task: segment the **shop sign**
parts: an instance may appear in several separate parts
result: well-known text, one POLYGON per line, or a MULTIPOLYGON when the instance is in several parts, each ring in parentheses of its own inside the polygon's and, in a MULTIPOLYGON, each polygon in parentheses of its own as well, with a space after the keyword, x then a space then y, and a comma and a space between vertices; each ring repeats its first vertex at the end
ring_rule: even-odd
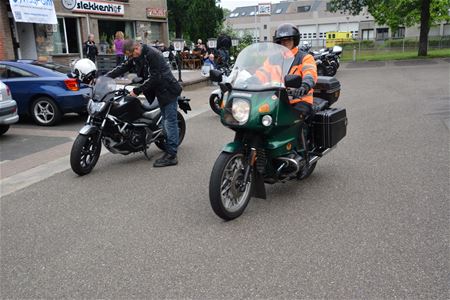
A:
POLYGON ((262 4, 258 4, 258 8, 257 13, 259 15, 270 15, 271 13, 271 4, 269 3, 260 3, 262 4))
POLYGON ((166 18, 167 10, 164 8, 146 8, 147 19, 148 18, 166 18))
POLYGON ((118 15, 123 16, 124 14, 124 4, 119 4, 107 2, 88 0, 61 0, 62 4, 65 8, 74 12, 78 12, 96 14, 118 15))
POLYGON ((16 22, 32 23, 49 24, 57 24, 57 20, 54 5, 53 0, 10 0, 10 6, 16 22))

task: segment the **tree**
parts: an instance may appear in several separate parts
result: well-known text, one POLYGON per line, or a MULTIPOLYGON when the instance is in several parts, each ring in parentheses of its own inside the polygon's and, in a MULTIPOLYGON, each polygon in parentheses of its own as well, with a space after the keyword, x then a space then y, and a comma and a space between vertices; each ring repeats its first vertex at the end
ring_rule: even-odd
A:
POLYGON ((431 25, 444 20, 450 20, 449 15, 449 11, 450 5, 448 0, 331 0, 331 11, 335 12, 339 10, 343 12, 348 12, 353 15, 357 15, 367 6, 368 11, 375 19, 377 23, 388 25, 392 30, 396 30, 400 25, 409 26, 420 24, 420 32, 418 56, 427 56, 428 36, 431 25))
POLYGON ((175 38, 184 38, 196 41, 199 37, 205 41, 208 38, 216 36, 223 21, 223 13, 222 9, 216 5, 219 2, 215 0, 192 0, 188 1, 184 0, 167 0, 168 9, 169 25, 170 30, 175 32, 175 38))
POLYGON ((182 34, 184 29, 183 25, 187 23, 187 16, 186 11, 189 5, 190 1, 180 0, 167 0, 168 11, 169 27, 170 31, 175 31, 175 38, 182 38, 182 34))
POLYGON ((218 7, 216 0, 191 0, 188 8, 187 12, 188 18, 188 24, 186 24, 186 32, 192 41, 197 41, 200 37, 204 42, 209 38, 216 37, 219 32, 223 22, 223 12, 222 8, 218 7))

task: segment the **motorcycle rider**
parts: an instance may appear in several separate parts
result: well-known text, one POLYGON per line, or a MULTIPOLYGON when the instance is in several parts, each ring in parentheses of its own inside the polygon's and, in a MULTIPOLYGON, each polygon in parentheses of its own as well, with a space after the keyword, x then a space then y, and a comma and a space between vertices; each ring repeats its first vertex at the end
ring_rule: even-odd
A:
MULTIPOLYGON (((291 50, 292 55, 295 57, 291 67, 290 66, 289 74, 301 75, 302 79, 301 87, 295 90, 292 95, 293 97, 290 102, 294 109, 300 112, 299 117, 302 122, 301 128, 300 141, 306 147, 306 138, 303 133, 307 123, 311 121, 313 98, 313 88, 317 81, 317 70, 316 63, 313 56, 299 49, 300 35, 298 28, 291 24, 286 23, 279 26, 275 32, 274 38, 274 42, 282 45, 291 50)), ((276 70, 280 66, 273 66, 269 63, 264 63, 264 70, 258 70, 256 74, 259 80, 264 82, 274 74, 280 73, 276 70)))
POLYGON ((157 49, 129 39, 124 42, 124 52, 128 59, 124 62, 106 74, 106 76, 113 78, 120 76, 133 69, 144 81, 141 85, 136 87, 130 92, 130 96, 136 97, 142 92, 150 104, 157 98, 161 109, 163 127, 166 134, 165 152, 163 156, 156 160, 153 167, 162 167, 174 165, 178 164, 177 153, 179 138, 177 112, 177 100, 181 93, 182 88, 173 75, 161 52, 157 49))
POLYGON ((301 118, 306 120, 308 116, 310 116, 312 112, 313 98, 313 88, 317 81, 317 70, 315 61, 312 55, 309 54, 300 50, 298 46, 300 41, 300 33, 297 27, 291 24, 282 24, 276 30, 274 38, 274 42, 282 45, 290 49, 295 58, 290 70, 288 74, 294 74, 302 76, 302 82, 301 87, 295 90, 293 94, 293 99, 289 101, 294 107, 297 110, 301 112, 301 118))

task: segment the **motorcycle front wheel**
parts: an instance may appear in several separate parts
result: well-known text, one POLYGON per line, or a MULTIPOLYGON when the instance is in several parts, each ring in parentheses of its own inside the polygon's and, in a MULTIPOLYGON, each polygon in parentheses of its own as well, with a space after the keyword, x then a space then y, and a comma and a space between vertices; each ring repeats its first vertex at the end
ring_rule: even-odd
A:
POLYGON ((211 108, 216 114, 220 115, 221 109, 221 103, 219 95, 215 94, 211 94, 209 99, 209 103, 211 108))
POLYGON ((210 177, 209 190, 210 203, 212 208, 216 215, 225 220, 231 220, 237 218, 243 213, 247 206, 251 197, 251 193, 253 182, 252 174, 250 174, 247 182, 244 182, 245 171, 247 164, 247 160, 242 153, 232 153, 222 152, 219 156, 215 163, 210 177))
POLYGON ((72 147, 70 158, 71 167, 74 172, 79 175, 82 176, 90 173, 95 166, 99 158, 101 150, 101 144, 96 134, 92 135, 78 135, 72 147))

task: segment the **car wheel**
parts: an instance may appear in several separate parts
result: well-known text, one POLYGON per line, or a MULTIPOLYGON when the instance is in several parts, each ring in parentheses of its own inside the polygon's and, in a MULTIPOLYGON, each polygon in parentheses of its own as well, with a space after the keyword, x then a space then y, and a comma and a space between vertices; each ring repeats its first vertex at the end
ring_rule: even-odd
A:
POLYGON ((10 127, 10 125, 0 125, 0 135, 2 135, 7 132, 10 127))
POLYGON ((56 104, 51 98, 47 97, 40 97, 34 101, 31 107, 31 115, 33 119, 38 125, 45 126, 52 126, 59 122, 62 118, 62 114, 60 110, 56 104))

